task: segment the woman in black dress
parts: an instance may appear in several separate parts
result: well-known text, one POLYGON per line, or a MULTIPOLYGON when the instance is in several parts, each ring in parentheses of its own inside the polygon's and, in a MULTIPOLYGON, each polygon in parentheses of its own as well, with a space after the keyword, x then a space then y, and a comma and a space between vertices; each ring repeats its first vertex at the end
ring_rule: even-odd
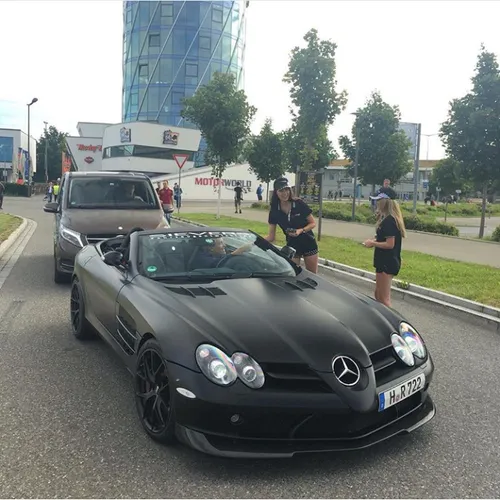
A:
POLYGON ((406 235, 406 231, 403 218, 399 204, 395 201, 396 195, 395 191, 390 188, 382 188, 377 196, 370 198, 376 201, 377 205, 377 223, 376 238, 367 240, 362 244, 368 248, 375 248, 374 255, 374 266, 376 270, 376 280, 375 299, 380 302, 389 307, 391 306, 391 289, 393 277, 398 275, 401 267, 401 256, 402 240, 406 235))
POLYGON ((312 230, 316 227, 316 223, 309 206, 302 200, 293 196, 291 187, 289 186, 288 179, 281 177, 274 182, 274 190, 272 195, 269 216, 268 220, 269 224, 269 232, 265 239, 272 243, 276 237, 276 229, 279 225, 286 237, 287 244, 296 250, 294 262, 299 265, 302 257, 304 260, 306 269, 311 272, 317 273, 318 269, 318 246, 314 234, 312 230))

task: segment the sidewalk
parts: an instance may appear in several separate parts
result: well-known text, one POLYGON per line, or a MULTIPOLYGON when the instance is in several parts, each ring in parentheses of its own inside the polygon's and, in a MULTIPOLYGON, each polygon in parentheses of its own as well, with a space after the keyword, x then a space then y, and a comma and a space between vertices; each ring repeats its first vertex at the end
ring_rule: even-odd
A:
MULTIPOLYGON (((407 236, 403 241, 403 250, 409 250, 460 261, 487 265, 500 268, 500 246, 492 243, 427 234, 408 231, 407 236)), ((322 235, 347 238, 362 242, 366 239, 374 237, 375 231, 373 227, 367 225, 333 220, 322 219, 322 235)), ((221 209, 221 215, 247 219, 259 222, 267 223, 269 213, 265 211, 243 207, 243 214, 235 214, 233 206, 222 204, 221 209)), ((208 205, 201 207, 194 203, 185 202, 180 215, 191 212, 217 213, 217 208, 213 205, 208 205)))

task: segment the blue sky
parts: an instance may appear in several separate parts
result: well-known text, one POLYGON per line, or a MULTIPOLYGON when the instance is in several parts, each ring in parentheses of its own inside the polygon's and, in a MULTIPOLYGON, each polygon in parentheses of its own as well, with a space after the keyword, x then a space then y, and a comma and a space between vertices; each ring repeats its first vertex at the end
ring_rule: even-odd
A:
MULTIPOLYGON (((279 131, 290 124, 288 88, 282 81, 290 51, 310 28, 316 27, 322 37, 329 38, 337 43, 338 87, 349 92, 348 107, 329 132, 332 139, 349 132, 352 124, 351 112, 364 103, 372 90, 378 89, 386 101, 400 106, 403 121, 421 122, 424 134, 435 134, 446 117, 449 100, 467 93, 481 42, 500 56, 500 38, 498 29, 500 2, 490 1, 355 1, 292 1, 252 0, 248 13, 246 72, 246 91, 250 102, 259 109, 252 127, 257 133, 266 117, 271 117, 279 131)), ((26 105, 34 96, 40 99, 32 108, 32 130, 36 137, 42 132, 44 120, 74 135, 77 121, 118 122, 121 118, 122 3, 118 0, 55 1, 2 0, 0 4, 0 38, 2 72, 0 90, 0 126, 27 129, 26 105)), ((442 157, 443 153, 438 137, 430 137, 428 154, 431 159, 442 157)), ((427 140, 423 137, 421 157, 427 156, 427 140)))

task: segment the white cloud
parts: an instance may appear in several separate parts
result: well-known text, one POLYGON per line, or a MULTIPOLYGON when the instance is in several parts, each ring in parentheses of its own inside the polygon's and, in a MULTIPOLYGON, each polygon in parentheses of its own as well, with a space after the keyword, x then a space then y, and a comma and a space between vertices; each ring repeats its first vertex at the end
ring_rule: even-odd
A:
MULTIPOLYGON (((435 133, 446 116, 449 101, 468 90, 480 43, 484 42, 488 49, 500 54, 500 39, 498 35, 499 3, 488 1, 386 1, 290 1, 252 0, 248 12, 246 71, 246 90, 250 101, 259 109, 253 128, 258 130, 267 116, 273 118, 276 128, 281 129, 289 125, 289 91, 281 79, 287 68, 289 53, 311 27, 317 28, 321 36, 335 41, 338 46, 338 85, 349 92, 348 108, 338 119, 331 131, 332 139, 350 131, 352 118, 348 113, 362 105, 372 90, 379 89, 387 102, 400 105, 403 120, 421 122, 425 133, 435 133)), ((122 1, 4 1, 0 3, 0 45, 2 49, 2 67, 0 103, 0 125, 26 129, 26 105, 34 96, 40 99, 32 108, 32 129, 35 136, 41 134, 44 120, 74 134, 77 121, 119 121, 121 116, 122 1)), ((434 136, 430 141, 430 158, 443 155, 438 139, 434 136)), ((426 156, 425 140, 421 152, 426 156)))

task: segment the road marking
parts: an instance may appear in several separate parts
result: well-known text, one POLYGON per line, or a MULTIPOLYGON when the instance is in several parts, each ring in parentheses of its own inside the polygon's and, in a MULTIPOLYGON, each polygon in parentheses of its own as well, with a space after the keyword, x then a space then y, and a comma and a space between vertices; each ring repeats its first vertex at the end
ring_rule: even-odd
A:
POLYGON ((37 228, 37 222, 28 219, 26 228, 20 236, 10 247, 0 260, 0 290, 14 267, 17 261, 22 254, 29 241, 37 228))

